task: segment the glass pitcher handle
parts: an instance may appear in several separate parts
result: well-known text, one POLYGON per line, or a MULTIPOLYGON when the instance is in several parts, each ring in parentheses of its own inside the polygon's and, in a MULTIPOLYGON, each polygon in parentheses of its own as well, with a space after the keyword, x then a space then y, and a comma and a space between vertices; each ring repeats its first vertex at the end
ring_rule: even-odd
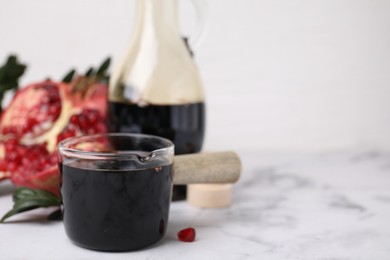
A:
POLYGON ((189 41, 190 45, 193 49, 197 49, 202 43, 205 37, 207 30, 207 29, 208 8, 205 0, 191 0, 192 3, 194 7, 196 16, 196 24, 197 24, 194 31, 189 37, 189 41))

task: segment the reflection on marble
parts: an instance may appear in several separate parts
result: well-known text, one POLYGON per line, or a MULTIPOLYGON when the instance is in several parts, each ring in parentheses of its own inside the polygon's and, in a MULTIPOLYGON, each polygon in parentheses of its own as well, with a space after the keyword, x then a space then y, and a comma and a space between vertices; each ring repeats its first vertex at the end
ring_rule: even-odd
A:
MULTIPOLYGON (((200 209, 192 207, 184 202, 172 203, 169 224, 165 238, 160 242, 147 250, 117 254, 94 252, 79 248, 71 244, 66 237, 61 223, 23 223, 0 225, 0 244, 2 255, 10 259, 24 259, 27 255, 31 259, 175 259, 357 259, 390 259, 390 154, 374 151, 358 153, 303 155, 291 154, 241 153, 244 167, 242 178, 234 187, 233 202, 231 208, 217 209, 200 209), (194 243, 183 243, 176 240, 176 231, 189 226, 196 227, 197 239, 194 243), (14 250, 16 246, 23 249, 14 250)), ((2 195, 0 199, 0 214, 10 206, 10 196, 2 195)), ((28 218, 30 212, 18 218, 28 218)))

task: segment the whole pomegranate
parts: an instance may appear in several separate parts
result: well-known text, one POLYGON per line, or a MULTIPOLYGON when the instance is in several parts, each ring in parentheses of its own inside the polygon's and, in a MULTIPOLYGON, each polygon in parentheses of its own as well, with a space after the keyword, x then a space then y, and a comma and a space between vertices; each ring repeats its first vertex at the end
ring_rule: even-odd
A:
POLYGON ((46 81, 29 85, 17 91, 9 105, 2 113, 0 119, 0 179, 10 178, 12 182, 18 186, 43 189, 59 194, 59 183, 58 162, 56 148, 58 142, 68 137, 87 134, 102 133, 106 132, 106 110, 107 86, 98 82, 92 77, 79 77, 69 83, 46 81))

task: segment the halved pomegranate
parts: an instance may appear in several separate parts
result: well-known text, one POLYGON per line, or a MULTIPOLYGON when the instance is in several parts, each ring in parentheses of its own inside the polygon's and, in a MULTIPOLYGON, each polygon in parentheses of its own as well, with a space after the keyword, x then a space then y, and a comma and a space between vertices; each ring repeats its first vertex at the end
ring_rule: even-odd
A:
POLYGON ((60 82, 46 81, 30 85, 17 91, 8 107, 2 113, 0 119, 0 179, 10 178, 15 185, 48 190, 59 195, 59 176, 57 168, 57 162, 56 146, 58 142, 68 137, 87 134, 102 133, 106 132, 106 110, 107 86, 85 77, 79 77, 68 84, 60 82))

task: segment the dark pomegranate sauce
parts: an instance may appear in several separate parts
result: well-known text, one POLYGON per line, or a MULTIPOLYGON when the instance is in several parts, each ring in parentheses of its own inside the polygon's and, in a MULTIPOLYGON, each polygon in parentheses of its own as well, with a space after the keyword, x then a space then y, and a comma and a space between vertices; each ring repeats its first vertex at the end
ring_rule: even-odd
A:
POLYGON ((108 109, 109 109, 108 124, 108 128, 110 132, 134 133, 140 133, 154 135, 169 139, 175 144, 175 154, 180 154, 195 153, 201 151, 204 136, 205 124, 205 106, 203 102, 178 105, 154 105, 140 106, 132 104, 127 104, 115 102, 109 102, 108 109))
MULTIPOLYGON (((140 133, 154 135, 169 139, 175 144, 175 154, 182 154, 195 153, 201 150, 204 137, 205 125, 205 106, 203 102, 177 105, 153 105, 141 106, 134 104, 128 104, 116 102, 108 102, 108 120, 107 124, 109 132, 134 133, 140 133)), ((186 185, 175 185, 173 189, 173 193, 172 197, 173 201, 182 200, 186 198, 186 185)))
POLYGON ((60 163, 61 183, 61 189, 65 230, 70 239, 77 245, 92 249, 106 251, 126 251, 139 249, 150 245, 158 241, 163 237, 167 225, 172 186, 171 165, 162 166, 146 169, 122 170, 124 165, 116 165, 109 162, 101 162, 105 165, 98 165, 92 169, 80 167, 80 162, 74 161, 65 165, 60 163), (102 170, 103 168, 112 170, 102 170))

